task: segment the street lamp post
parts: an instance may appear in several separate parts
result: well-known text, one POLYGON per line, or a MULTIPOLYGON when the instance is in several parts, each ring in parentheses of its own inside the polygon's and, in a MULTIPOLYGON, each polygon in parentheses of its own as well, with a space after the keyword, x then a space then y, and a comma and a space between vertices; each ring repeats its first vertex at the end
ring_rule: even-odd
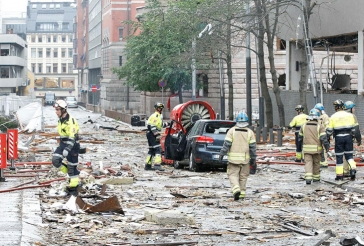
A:
POLYGON ((195 101, 196 99, 196 61, 195 57, 196 43, 196 38, 194 38, 192 42, 192 50, 193 54, 192 55, 192 62, 191 66, 192 70, 192 100, 195 101))

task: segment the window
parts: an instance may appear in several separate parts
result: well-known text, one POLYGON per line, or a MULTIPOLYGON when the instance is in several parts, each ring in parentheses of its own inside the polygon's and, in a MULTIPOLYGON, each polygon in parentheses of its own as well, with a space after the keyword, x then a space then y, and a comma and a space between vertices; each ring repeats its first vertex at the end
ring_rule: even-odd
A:
POLYGON ((42 36, 38 36, 38 43, 42 43, 42 36))
POLYGON ((276 42, 277 40, 277 50, 286 50, 286 41, 282 39, 277 38, 276 42))
POLYGON ((68 78, 70 79, 65 78, 61 79, 61 82, 62 88, 70 88, 74 89, 74 79, 70 78, 68 78))
POLYGON ((58 73, 58 64, 57 63, 53 63, 53 73, 58 73))
POLYGON ((64 58, 66 57, 66 48, 62 48, 61 51, 61 57, 64 58))
POLYGON ((32 35, 31 38, 31 42, 34 43, 35 43, 36 38, 35 35, 32 35))
POLYGON ((47 5, 46 4, 42 4, 42 9, 46 9, 47 5))
POLYGON ((72 48, 68 48, 68 57, 71 58, 72 58, 73 54, 73 52, 72 48))
POLYGON ((7 78, 11 77, 9 75, 10 67, 1 67, 0 70, 1 78, 7 78))
POLYGON ((66 35, 62 35, 62 43, 65 43, 66 41, 66 35))
POLYGON ((58 57, 58 48, 54 48, 53 53, 53 57, 56 58, 58 57))
POLYGON ((53 38, 53 42, 56 43, 57 41, 57 35, 54 35, 53 38))
POLYGON ((47 43, 51 43, 51 36, 47 36, 47 43))
POLYGON ((123 28, 119 28, 119 41, 122 41, 123 37, 123 28))
POLYGON ((1 44, 0 53, 1 56, 9 56, 10 52, 10 44, 1 44))
POLYGON ((72 43, 73 42, 73 38, 70 34, 69 36, 69 42, 72 43))
POLYGON ((34 74, 36 69, 36 64, 34 63, 32 63, 31 66, 31 70, 34 74))
POLYGON ((38 88, 43 88, 43 83, 44 79, 42 78, 36 78, 34 82, 35 86, 38 88))
POLYGON ((73 73, 73 63, 68 63, 68 73, 73 73))
POLYGON ((37 8, 37 4, 32 4, 32 9, 36 9, 37 8))
POLYGON ((119 66, 122 66, 122 56, 119 56, 119 66))
POLYGON ((54 4, 50 4, 49 8, 52 9, 54 8, 54 4))
POLYGON ((38 48, 38 57, 41 58, 43 57, 43 48, 38 48))
POLYGON ((66 63, 62 63, 61 65, 61 69, 62 73, 66 73, 67 71, 67 64, 66 63))
POLYGON ((47 76, 45 83, 45 87, 48 88, 59 88, 59 79, 57 78, 48 78, 47 76))
POLYGON ((41 63, 39 63, 38 66, 38 73, 42 73, 42 68, 43 64, 41 63))
POLYGON ((31 48, 31 58, 36 58, 36 48, 31 48))
POLYGON ((51 48, 46 48, 46 58, 50 58, 51 56, 51 48))
POLYGON ((60 8, 60 4, 57 4, 55 5, 58 10, 60 8))
POLYGON ((48 63, 46 65, 46 73, 51 73, 52 72, 51 69, 51 65, 52 64, 48 63))

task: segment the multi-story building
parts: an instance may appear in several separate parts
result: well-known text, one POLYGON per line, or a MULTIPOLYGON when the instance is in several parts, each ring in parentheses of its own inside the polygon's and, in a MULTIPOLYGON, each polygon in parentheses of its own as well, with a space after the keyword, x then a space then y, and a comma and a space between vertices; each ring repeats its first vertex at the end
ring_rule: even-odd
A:
POLYGON ((16 93, 19 95, 23 95, 25 86, 27 85, 27 49, 25 40, 19 36, 15 34, 0 34, 0 95, 5 95, 11 93, 16 93))
POLYGON ((140 92, 136 92, 131 88, 124 85, 125 81, 119 80, 116 75, 111 72, 111 68, 116 67, 120 67, 126 60, 126 56, 123 57, 123 52, 126 42, 125 37, 130 34, 131 30, 129 25, 125 23, 126 21, 135 20, 137 8, 145 5, 145 1, 139 1, 133 0, 129 1, 119 0, 113 0, 109 1, 103 1, 102 12, 102 64, 101 96, 101 107, 104 109, 120 109, 124 107, 127 109, 137 109, 140 104, 140 92))
POLYGON ((22 38, 22 39, 26 40, 26 18, 12 17, 2 18, 2 33, 15 34, 16 34, 22 38))
POLYGON ((89 20, 88 16, 89 6, 88 0, 77 0, 77 10, 74 23, 75 34, 74 43, 74 48, 73 61, 74 65, 78 72, 78 84, 79 88, 80 98, 79 102, 83 103, 85 106, 88 102, 87 97, 89 91, 88 74, 88 49, 89 37, 88 32, 89 20))
POLYGON ((28 54, 28 67, 35 75, 34 89, 36 97, 43 97, 46 91, 50 91, 54 92, 57 98, 62 98, 68 96, 74 96, 79 98, 78 87, 78 81, 77 70, 74 70, 73 61, 73 37, 74 33, 73 24, 74 18, 76 14, 76 5, 71 1, 58 1, 40 2, 34 1, 28 2, 27 13, 27 32, 28 54))

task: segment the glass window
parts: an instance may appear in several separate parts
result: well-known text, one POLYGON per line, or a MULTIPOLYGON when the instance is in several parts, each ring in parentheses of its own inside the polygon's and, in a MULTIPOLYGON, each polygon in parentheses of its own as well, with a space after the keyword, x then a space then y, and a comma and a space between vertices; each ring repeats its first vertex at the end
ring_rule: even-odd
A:
POLYGON ((37 4, 32 4, 32 9, 36 9, 37 8, 37 4))
POLYGON ((38 57, 41 58, 43 57, 43 48, 38 48, 38 57))
POLYGON ((58 48, 54 48, 53 53, 53 57, 56 58, 58 57, 58 48))
POLYGON ((60 4, 56 4, 56 6, 55 4, 56 8, 60 9, 58 8, 60 8, 60 4))
POLYGON ((72 35, 69 35, 69 42, 72 43, 73 42, 73 38, 72 35))
POLYGON ((71 58, 72 58, 73 53, 73 49, 72 48, 68 48, 68 57, 71 58))
POLYGON ((51 73, 52 71, 51 67, 52 69, 52 67, 50 63, 47 63, 46 66, 46 73, 51 73))
POLYGON ((57 41, 57 35, 54 35, 53 38, 53 42, 56 43, 57 41))
POLYGON ((38 88, 43 88, 43 84, 44 80, 43 78, 36 78, 34 82, 35 86, 38 88))
POLYGON ((45 83, 45 87, 48 88, 59 88, 59 79, 57 78, 48 78, 47 76, 45 83))
POLYGON ((47 36, 47 42, 50 43, 51 43, 51 36, 47 36))
POLYGON ((62 73, 67 73, 67 64, 66 63, 62 63, 61 65, 61 69, 62 73))
POLYGON ((62 78, 61 81, 62 88, 70 88, 74 89, 74 79, 72 78, 62 78))
POLYGON ((36 58, 36 48, 31 48, 31 58, 36 58))
POLYGON ((9 74, 10 67, 0 67, 0 70, 1 78, 9 78, 9 76, 10 72, 9 74))
POLYGON ((36 69, 36 64, 34 63, 32 63, 31 66, 31 70, 34 74, 36 69))
POLYGON ((35 35, 32 35, 31 38, 31 42, 35 43, 36 38, 35 35))
POLYGON ((42 68, 43 64, 41 63, 39 63, 38 66, 38 73, 42 73, 42 68))
POLYGON ((46 48, 46 58, 50 58, 51 56, 51 48, 46 48))
POLYGON ((49 7, 49 8, 53 9, 54 8, 54 4, 50 4, 49 7))
POLYGON ((119 28, 119 41, 122 41, 123 37, 123 28, 119 28))
POLYGON ((58 73, 58 64, 57 63, 53 63, 53 73, 58 73))
POLYGON ((42 36, 38 36, 38 42, 41 43, 42 43, 42 36))
POLYGON ((42 9, 45 9, 47 5, 46 4, 42 4, 42 9))
POLYGON ((62 35, 62 43, 65 43, 66 41, 66 35, 62 35))
POLYGON ((73 73, 73 63, 68 63, 68 73, 73 73))
POLYGON ((66 57, 66 48, 62 48, 61 51, 61 57, 64 58, 66 57))
POLYGON ((9 56, 10 52, 10 44, 1 44, 0 52, 1 56, 9 56))

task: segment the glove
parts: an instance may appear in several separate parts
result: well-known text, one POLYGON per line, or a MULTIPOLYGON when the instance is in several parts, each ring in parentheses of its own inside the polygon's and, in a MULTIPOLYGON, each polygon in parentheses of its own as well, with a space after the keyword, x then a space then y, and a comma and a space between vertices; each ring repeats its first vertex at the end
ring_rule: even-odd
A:
POLYGON ((69 152, 70 151, 66 148, 65 148, 62 153, 63 156, 66 157, 68 156, 69 152))
POLYGON ((222 162, 224 155, 219 155, 219 162, 222 162))
POLYGON ((257 167, 256 160, 254 159, 250 159, 250 163, 249 161, 250 167, 250 174, 255 174, 256 172, 257 167))

